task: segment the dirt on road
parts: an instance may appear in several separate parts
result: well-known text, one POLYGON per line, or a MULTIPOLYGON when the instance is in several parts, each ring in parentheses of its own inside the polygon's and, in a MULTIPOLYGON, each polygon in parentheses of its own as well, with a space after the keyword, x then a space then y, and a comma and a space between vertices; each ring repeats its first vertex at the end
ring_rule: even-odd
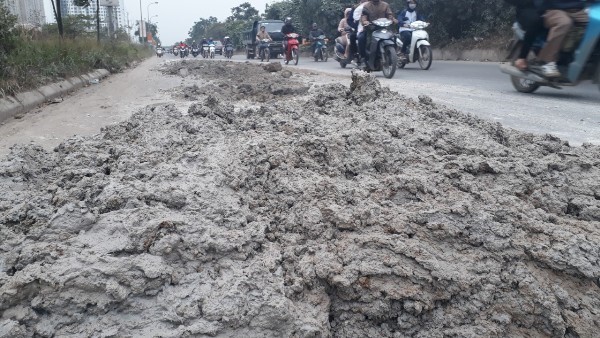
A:
POLYGON ((256 64, 193 62, 168 64, 163 70, 169 76, 203 80, 200 84, 184 85, 171 92, 173 103, 150 105, 122 123, 104 128, 97 136, 71 138, 49 152, 37 146, 17 146, 0 164, 0 337, 570 337, 594 337, 600 325, 600 146, 572 147, 557 138, 522 133, 440 106, 425 95, 414 101, 385 88, 367 74, 356 72, 348 83, 316 86, 303 74, 265 70, 256 64))

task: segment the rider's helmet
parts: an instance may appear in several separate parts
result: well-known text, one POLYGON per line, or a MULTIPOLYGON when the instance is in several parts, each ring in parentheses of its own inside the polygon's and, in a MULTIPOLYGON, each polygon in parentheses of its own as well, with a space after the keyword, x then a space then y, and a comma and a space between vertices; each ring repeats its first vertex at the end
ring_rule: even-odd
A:
POLYGON ((292 22, 292 18, 291 17, 287 17, 284 19, 284 23, 286 24, 290 24, 292 22))
POLYGON ((317 23, 313 23, 312 25, 312 29, 315 30, 319 27, 318 26, 317 23))

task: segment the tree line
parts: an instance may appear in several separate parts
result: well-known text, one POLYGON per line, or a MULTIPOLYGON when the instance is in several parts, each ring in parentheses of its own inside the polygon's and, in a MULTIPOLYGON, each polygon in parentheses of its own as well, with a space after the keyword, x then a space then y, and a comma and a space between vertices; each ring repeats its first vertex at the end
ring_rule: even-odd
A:
MULTIPOLYGON (((236 44, 241 45, 241 36, 243 32, 249 30, 253 21, 263 19, 271 19, 282 20, 287 17, 291 17, 295 25, 302 35, 307 35, 312 23, 317 23, 326 33, 330 37, 338 37, 337 28, 340 20, 343 16, 344 9, 356 5, 357 1, 343 0, 281 0, 266 6, 263 14, 259 16, 259 11, 248 2, 232 8, 231 15, 222 23, 216 17, 200 18, 189 31, 189 40, 200 40, 204 37, 222 38, 224 36, 230 36, 236 44)), ((514 10, 503 1, 493 0, 423 0, 418 2, 418 9, 432 24, 428 30, 432 41, 438 46, 443 46, 457 40, 489 37, 508 32, 514 17, 514 10)), ((388 2, 396 14, 406 8, 406 0, 389 0, 388 2)))

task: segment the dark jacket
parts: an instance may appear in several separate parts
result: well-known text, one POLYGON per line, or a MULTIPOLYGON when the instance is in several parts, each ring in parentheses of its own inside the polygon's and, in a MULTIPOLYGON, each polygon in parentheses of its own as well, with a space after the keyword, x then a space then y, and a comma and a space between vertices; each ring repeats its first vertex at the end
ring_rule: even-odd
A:
POLYGON ((516 7, 517 9, 530 8, 537 8, 542 9, 544 5, 544 3, 548 0, 503 0, 507 3, 511 5, 516 7))
POLYGON ((553 9, 567 10, 574 9, 584 9, 586 4, 586 0, 545 0, 544 3, 544 7, 546 10, 553 9))
POLYGON ((284 36, 285 35, 292 33, 296 33, 295 27, 290 23, 291 24, 284 24, 284 25, 281 30, 281 32, 284 36))

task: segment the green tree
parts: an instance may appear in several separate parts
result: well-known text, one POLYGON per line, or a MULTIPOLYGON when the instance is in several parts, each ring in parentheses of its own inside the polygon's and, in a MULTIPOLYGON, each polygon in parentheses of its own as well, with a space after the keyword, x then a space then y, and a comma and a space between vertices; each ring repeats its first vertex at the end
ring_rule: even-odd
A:
POLYGON ((227 22, 238 21, 246 21, 255 20, 259 17, 259 13, 257 9, 252 6, 249 2, 245 2, 236 7, 231 9, 232 15, 227 18, 227 22))
POLYGON ((18 41, 18 37, 17 32, 13 29, 17 21, 17 17, 11 14, 5 6, 3 1, 0 1, 0 66, 4 56, 11 52, 17 45, 18 41))

